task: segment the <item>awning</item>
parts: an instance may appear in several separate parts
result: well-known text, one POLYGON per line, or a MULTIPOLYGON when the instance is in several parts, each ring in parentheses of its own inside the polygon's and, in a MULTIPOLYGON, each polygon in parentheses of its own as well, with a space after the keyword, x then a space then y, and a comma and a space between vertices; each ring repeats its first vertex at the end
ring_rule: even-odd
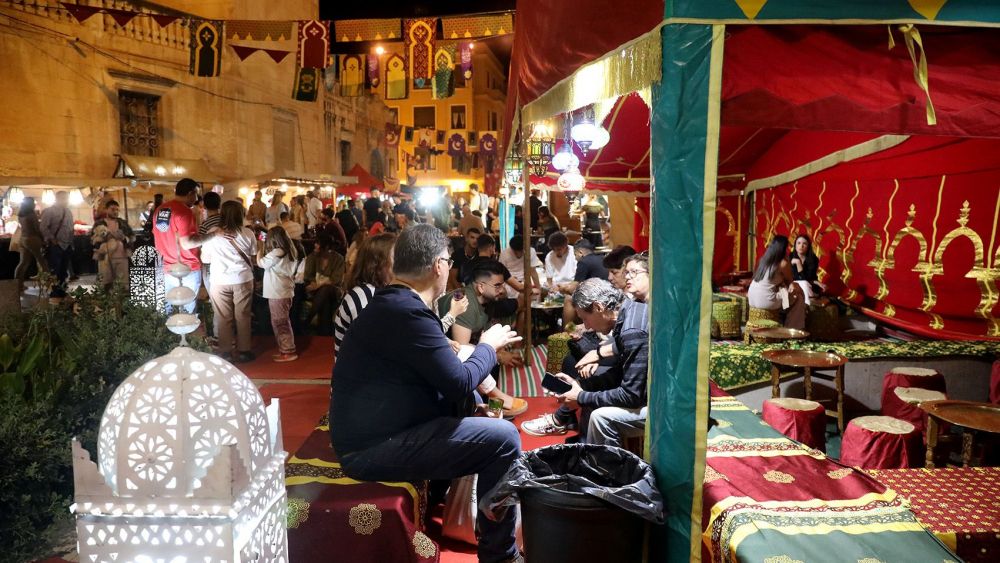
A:
POLYGON ((168 183, 175 183, 184 178, 190 178, 201 183, 217 183, 221 180, 218 175, 212 172, 206 162, 200 159, 173 159, 158 157, 127 155, 119 155, 119 160, 114 177, 135 180, 139 182, 168 183))
POLYGON ((383 182, 374 177, 360 164, 356 164, 348 173, 357 178, 353 182, 347 183, 337 186, 337 194, 351 197, 355 197, 369 194, 372 187, 376 187, 380 189, 384 189, 383 182))
POLYGON ((356 176, 319 173, 309 173, 291 170, 275 171, 253 177, 233 180, 225 182, 224 185, 228 187, 273 186, 285 184, 319 188, 324 187, 336 187, 343 184, 349 184, 359 182, 356 176))
POLYGON ((0 177, 0 186, 12 186, 32 188, 87 187, 107 187, 126 188, 131 185, 131 181, 127 179, 115 178, 90 178, 68 177, 0 177))

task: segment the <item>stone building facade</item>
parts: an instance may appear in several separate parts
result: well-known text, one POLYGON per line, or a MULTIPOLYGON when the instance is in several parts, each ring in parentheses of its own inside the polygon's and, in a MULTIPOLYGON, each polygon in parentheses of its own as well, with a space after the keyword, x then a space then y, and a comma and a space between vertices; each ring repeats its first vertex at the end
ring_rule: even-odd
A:
MULTIPOLYGON (((111 178, 120 153, 143 154, 174 159, 202 159, 220 179, 231 181, 293 170, 308 175, 340 175, 358 162, 369 168, 373 155, 384 154, 383 128, 389 116, 385 105, 372 95, 345 99, 322 87, 316 102, 296 101, 291 97, 296 70, 294 37, 281 41, 238 41, 242 45, 293 51, 278 64, 261 52, 241 61, 228 46, 224 47, 220 77, 193 77, 189 72, 188 29, 182 19, 161 28, 151 17, 137 17, 123 27, 101 12, 80 24, 55 0, 25 0, 0 6, 0 177, 111 178), (126 121, 140 124, 139 134, 125 134, 126 121)), ((157 2, 102 0, 76 0, 89 6, 205 18, 283 20, 318 18, 318 0, 161 0, 157 2)))

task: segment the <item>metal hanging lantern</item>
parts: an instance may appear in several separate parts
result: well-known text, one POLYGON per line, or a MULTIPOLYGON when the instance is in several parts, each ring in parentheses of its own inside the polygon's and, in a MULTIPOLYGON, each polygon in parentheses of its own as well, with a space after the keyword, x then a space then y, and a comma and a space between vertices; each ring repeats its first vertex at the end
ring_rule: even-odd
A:
POLYGON ((504 162, 504 170, 506 182, 512 186, 517 186, 521 184, 523 175, 523 160, 516 142, 504 162))
POLYGON ((588 106, 580 111, 576 118, 571 130, 571 136, 580 148, 585 157, 594 143, 598 134, 595 122, 595 113, 592 106, 588 106))
POLYGON ((527 153, 526 158, 527 162, 531 167, 532 174, 536 176, 544 176, 552 160, 555 153, 555 140, 550 126, 544 122, 539 122, 534 125, 531 136, 527 139, 527 153))
POLYGON ((573 142, 570 135, 572 124, 571 114, 567 113, 563 130, 564 135, 562 143, 554 157, 551 164, 557 171, 562 172, 572 167, 578 167, 579 163, 579 158, 573 153, 573 142))

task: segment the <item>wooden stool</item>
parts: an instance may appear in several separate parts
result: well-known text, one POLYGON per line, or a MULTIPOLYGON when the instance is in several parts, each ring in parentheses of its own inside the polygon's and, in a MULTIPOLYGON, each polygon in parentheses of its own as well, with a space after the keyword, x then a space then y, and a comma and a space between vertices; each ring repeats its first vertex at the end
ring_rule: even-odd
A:
POLYGON ((907 421, 914 425, 922 436, 927 425, 927 414, 919 408, 919 404, 926 401, 939 400, 943 400, 947 398, 945 394, 941 392, 914 387, 897 387, 892 391, 901 402, 912 408, 891 416, 907 421))
POLYGON ((763 405, 763 420, 784 435, 805 445, 825 452, 825 435, 826 415, 824 407, 816 401, 793 398, 773 398, 765 401, 763 405))
POLYGON ((571 339, 570 334, 563 332, 550 335, 547 340, 547 353, 546 370, 553 374, 562 372, 562 362, 569 353, 568 343, 571 339))
POLYGON ((738 338, 740 334, 740 306, 738 302, 727 300, 719 300, 712 303, 712 337, 727 339, 738 338))
POLYGON ((744 328, 744 342, 749 344, 751 340, 751 333, 753 328, 768 328, 781 326, 780 319, 780 310, 772 310, 749 307, 747 324, 744 328))
POLYGON ((830 340, 836 338, 839 333, 839 310, 836 304, 830 303, 823 306, 811 306, 808 311, 806 321, 806 330, 814 339, 823 340, 830 340))
POLYGON ((843 436, 840 463, 847 465, 867 469, 900 469, 910 467, 912 461, 918 458, 919 436, 914 425, 906 421, 887 416, 863 416, 850 421, 843 436))
POLYGON ((923 412, 916 405, 907 403, 898 397, 894 392, 897 387, 906 388, 913 387, 933 391, 938 391, 946 394, 946 386, 944 376, 932 369, 913 367, 895 367, 885 374, 883 381, 881 399, 881 414, 898 418, 916 424, 916 421, 921 421, 920 429, 925 428, 923 423, 926 419, 923 412))

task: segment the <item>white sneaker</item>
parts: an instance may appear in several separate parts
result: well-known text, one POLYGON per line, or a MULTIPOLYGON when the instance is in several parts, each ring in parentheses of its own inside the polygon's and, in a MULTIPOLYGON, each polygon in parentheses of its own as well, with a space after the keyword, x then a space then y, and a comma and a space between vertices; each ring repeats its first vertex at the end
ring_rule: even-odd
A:
POLYGON ((524 432, 530 435, 542 437, 564 435, 569 431, 568 426, 559 425, 553 414, 546 414, 532 420, 523 422, 520 427, 524 432))

